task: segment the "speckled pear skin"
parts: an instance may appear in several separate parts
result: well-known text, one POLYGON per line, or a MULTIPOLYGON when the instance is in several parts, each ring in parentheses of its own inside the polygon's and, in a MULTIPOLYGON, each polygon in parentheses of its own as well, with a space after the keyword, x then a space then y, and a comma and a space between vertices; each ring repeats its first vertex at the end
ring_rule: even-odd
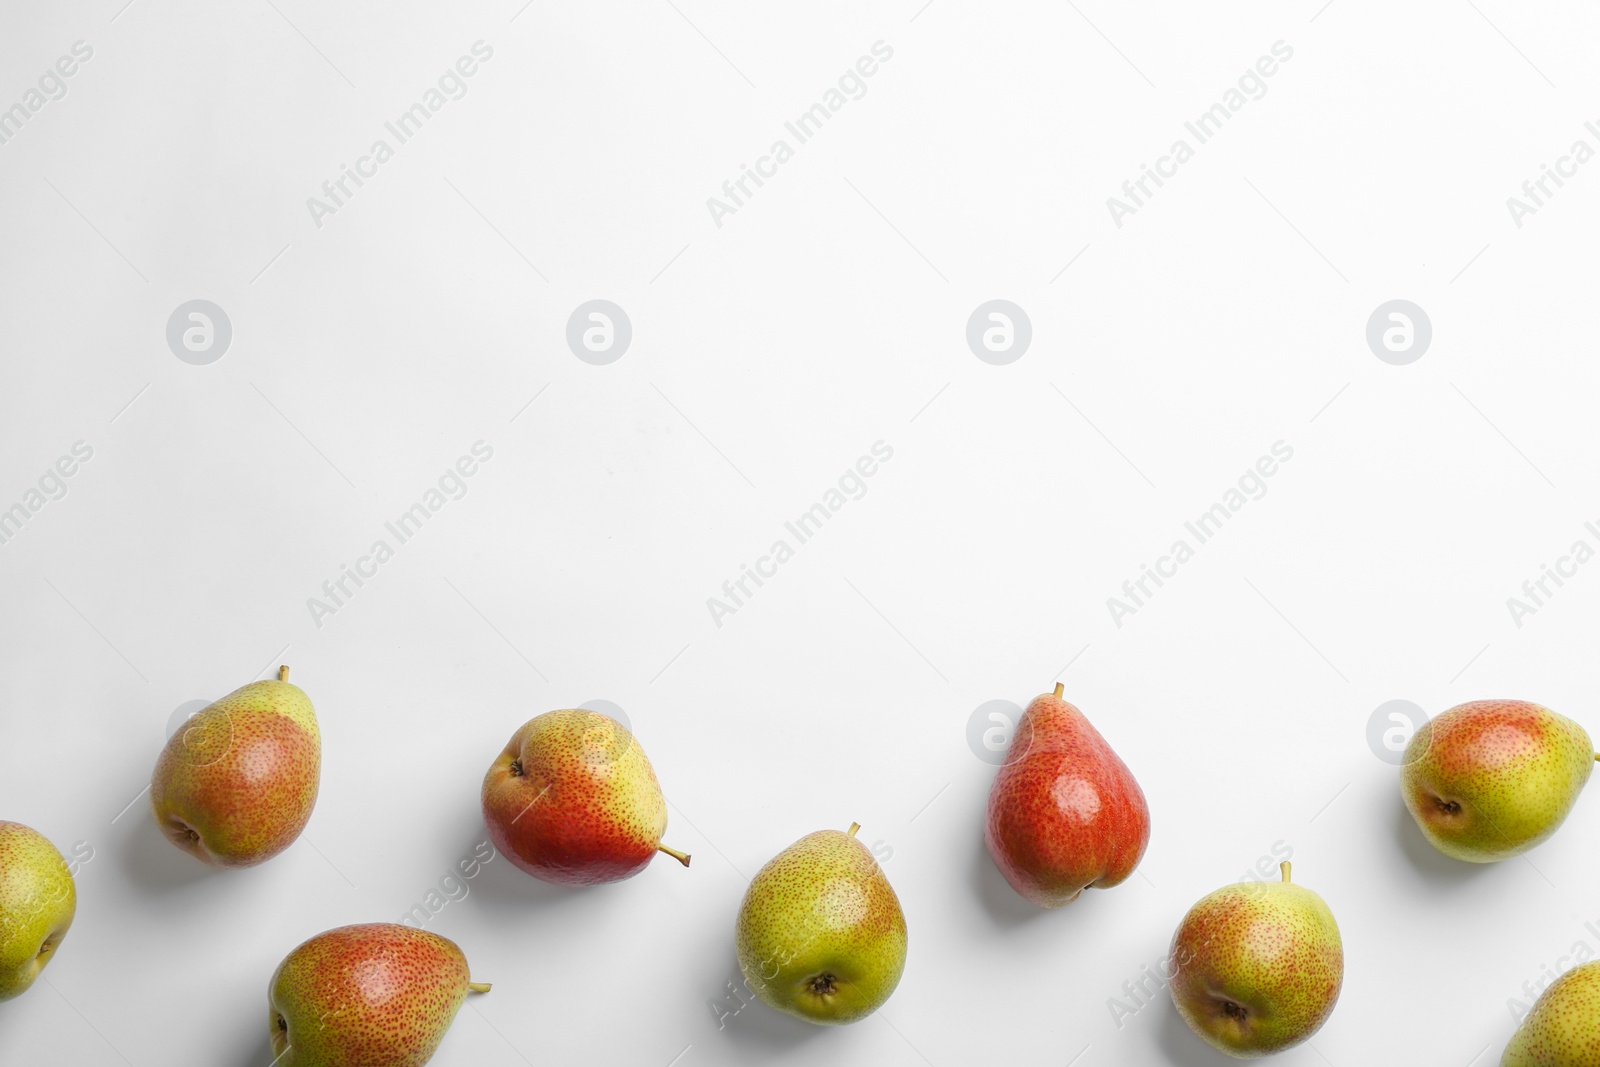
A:
POLYGON ((310 818, 319 791, 321 750, 320 733, 312 704, 301 688, 287 681, 288 667, 279 670, 279 679, 249 683, 197 713, 167 741, 152 776, 151 803, 157 823, 172 843, 208 865, 225 868, 249 868, 273 858, 296 840, 310 818))
POLYGON ((0 821, 0 1002, 24 994, 51 959, 72 923, 75 914, 76 896, 74 880, 63 857, 48 839, 29 827, 15 822, 0 821))
POLYGON ((1561 975, 1541 994, 1506 1048, 1500 1062, 1501 1067, 1600 1067, 1600 960, 1577 966, 1561 975))
POLYGON ((378 923, 343 927, 320 934, 297 947, 278 967, 269 986, 269 1024, 275 1067, 421 1067, 433 1056, 469 991, 487 991, 489 986, 471 984, 467 962, 457 944, 437 935, 399 924, 378 923))
POLYGON ((1535 703, 1516 700, 1486 700, 1464 703, 1445 712, 1420 727, 1405 750, 1401 778, 1404 801, 1429 842, 1446 855, 1469 862, 1490 863, 1524 852, 1551 837, 1572 809, 1595 764, 1595 749, 1586 731, 1575 722, 1535 703))
POLYGON ((994 779, 988 803, 984 840, 997 867, 1020 896, 1044 908, 1055 908, 1071 902, 1086 888, 1110 888, 1129 878, 1144 854, 1150 836, 1150 816, 1144 794, 1130 771, 1084 715, 1061 697, 1061 685, 1032 700, 1018 724, 1005 762, 994 779))
POLYGON ((641 872, 657 851, 667 852, 688 867, 689 857, 660 845, 667 823, 666 804, 651 764, 634 736, 617 721, 598 712, 567 708, 539 715, 519 728, 488 770, 481 789, 484 820, 495 847, 518 868, 549 883, 583 886, 620 881, 641 872))
POLYGON ((855 1022, 879 1008, 895 990, 904 969, 908 933, 898 898, 871 852, 854 837, 857 826, 847 832, 824 830, 805 836, 769 861, 750 882, 738 915, 735 944, 740 969, 749 988, 770 1007, 813 1023, 833 1025, 855 1022))
POLYGON ((1308 1039, 1326 1022, 1336 1003, 1343 980, 1342 942, 1333 915, 1320 895, 1289 881, 1289 864, 1284 862, 1282 883, 1236 883, 1205 896, 1190 909, 1173 937, 1169 966, 1176 971, 1168 987, 1180 1015, 1201 1038, 1221 1051, 1237 1058, 1254 1058, 1280 1052, 1308 1039))

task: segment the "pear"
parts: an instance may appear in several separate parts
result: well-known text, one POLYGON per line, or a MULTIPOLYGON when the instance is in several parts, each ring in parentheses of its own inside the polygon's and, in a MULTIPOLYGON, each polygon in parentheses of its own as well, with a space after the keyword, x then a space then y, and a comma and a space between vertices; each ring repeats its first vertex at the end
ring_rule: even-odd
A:
POLYGON ((592 710, 564 709, 539 715, 519 728, 486 773, 481 795, 484 820, 496 848, 521 870, 550 883, 583 886, 619 881, 639 873, 659 850, 688 867, 691 857, 660 843, 667 821, 666 804, 652 766, 632 734, 616 720, 592 710))
POLYGON ((1112 888, 1130 876, 1144 854, 1150 835, 1149 812, 1142 790, 1124 763, 1076 707, 1062 699, 1063 686, 1057 683, 1053 693, 1034 698, 1019 721, 1006 758, 990 789, 984 839, 993 861, 1012 887, 1024 898, 1044 908, 1057 908, 1076 899, 1085 888, 1112 888))
POLYGON ((1254 1058, 1282 1051, 1308 1039, 1325 1023, 1337 1001, 1344 973, 1341 938, 1332 913, 1319 895, 1290 881, 1290 863, 1280 863, 1282 881, 1277 883, 1246 882, 1224 887, 1203 898, 1189 910, 1174 936, 1167 968, 1174 972, 1168 988, 1180 1015, 1201 1038, 1224 1053, 1240 1058, 1254 1058))
POLYGON ((277 678, 248 684, 201 710, 169 739, 152 774, 151 805, 160 828, 177 847, 210 865, 227 868, 251 867, 272 858, 295 841, 310 818, 318 794, 321 751, 320 733, 313 708, 304 691, 288 682, 289 667, 280 667, 277 678))
POLYGON ((1600 960, 1577 966, 1561 975, 1544 990, 1505 1049, 1500 1063, 1502 1067, 1594 1067, 1600 1063, 1600 960))
POLYGON ((824 830, 805 836, 769 861, 750 882, 737 919, 735 950, 745 982, 759 998, 775 1009, 817 1024, 846 1024, 868 1016, 889 998, 901 978, 906 958, 907 930, 898 898, 872 853, 854 837, 860 825, 853 823, 848 831, 824 830))
POLYGON ((52 958, 71 925, 75 914, 76 896, 74 880, 63 857, 50 841, 33 829, 15 822, 0 821, 0 1002, 22 995, 52 958))
POLYGON ((1429 842, 1446 855, 1469 862, 1490 863, 1520 853, 1548 839, 1568 816, 1598 757, 1587 733, 1579 724, 1537 704, 1512 699, 1464 702, 1419 727, 1406 748, 1401 775, 1403 800, 1429 842))
POLYGON ((432 1057, 469 992, 488 992, 490 985, 471 982, 467 962, 457 944, 441 936, 400 924, 376 923, 342 927, 316 936, 297 947, 278 967, 269 986, 269 1024, 275 1067, 420 1067, 432 1057))

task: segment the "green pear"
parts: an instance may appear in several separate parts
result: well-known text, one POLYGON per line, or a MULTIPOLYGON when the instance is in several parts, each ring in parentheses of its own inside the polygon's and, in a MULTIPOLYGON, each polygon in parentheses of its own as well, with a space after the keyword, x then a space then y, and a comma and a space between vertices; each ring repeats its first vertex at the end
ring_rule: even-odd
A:
POLYGON ((300 688, 288 682, 289 668, 280 666, 277 679, 249 683, 197 713, 167 741, 152 776, 151 803, 157 822, 172 843, 209 865, 230 868, 250 867, 264 862, 292 845, 308 822, 318 795, 321 753, 320 732, 311 702, 300 688))
POLYGON ((1544 990, 1506 1048, 1500 1061, 1501 1067, 1593 1067, 1600 1062, 1600 995, 1600 960, 1577 966, 1561 975, 1544 990))
POLYGON ((1326 1022, 1338 998, 1343 978, 1342 941, 1332 913, 1318 894, 1290 882, 1290 863, 1281 863, 1281 883, 1236 883, 1209 894, 1191 907, 1174 936, 1168 967, 1174 972, 1168 989, 1181 1016, 1202 1039, 1223 1052, 1239 1058, 1254 1058, 1282 1051, 1308 1039, 1326 1022))
POLYGON ((75 883, 66 862, 50 841, 33 829, 15 822, 0 821, 0 1002, 16 997, 25 992, 50 961, 71 925, 76 911, 75 883))
POLYGON ((741 906, 736 927, 736 953, 746 984, 769 1006, 815 1024, 842 1024, 857 1021, 879 1008, 895 990, 904 969, 907 941, 905 920, 897 897, 872 853, 854 837, 860 826, 853 822, 848 832, 827 829, 805 836, 770 860, 751 881, 741 906))
POLYGON ((1474 863, 1494 862, 1525 851, 1548 839, 1568 816, 1597 759, 1588 734, 1577 723, 1539 705, 1518 700, 1486 700, 1460 704, 1419 727, 1405 750, 1401 778, 1404 801, 1428 841, 1447 856, 1474 863))
POLYGON ((320 934, 297 947, 278 967, 269 986, 269 1026, 275 1067, 421 1067, 432 1057, 469 992, 488 992, 490 985, 471 982, 466 959, 457 945, 446 938, 405 925, 376 923, 343 927, 320 934))

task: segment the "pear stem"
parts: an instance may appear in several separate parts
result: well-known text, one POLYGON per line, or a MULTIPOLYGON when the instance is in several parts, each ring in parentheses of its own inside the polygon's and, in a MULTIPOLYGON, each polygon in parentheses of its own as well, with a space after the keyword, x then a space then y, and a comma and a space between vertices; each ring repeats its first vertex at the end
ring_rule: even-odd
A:
POLYGON ((663 844, 658 844, 658 851, 666 854, 677 860, 685 867, 690 867, 691 856, 687 854, 669 847, 663 844))
POLYGON ((860 828, 860 824, 856 822, 852 822, 848 831, 847 832, 847 836, 854 837, 860 828))
POLYGON ((1280 863, 1280 868, 1282 876, 1281 881, 1286 884, 1290 882, 1291 866, 1290 862, 1286 860, 1280 863))
POLYGON ((1055 684, 1053 695, 1057 698, 1059 698, 1063 695, 1064 689, 1064 684, 1059 682, 1055 684))
POLYGON ((487 983, 469 983, 468 988, 470 992, 479 993, 485 993, 491 990, 493 984, 487 983))
POLYGON ((288 680, 290 668, 286 665, 281 665, 278 669, 277 680, 281 682, 287 682, 288 680))
POLYGON ((1600 752, 1595 753, 1595 758, 1597 762, 1600 762, 1600 752))

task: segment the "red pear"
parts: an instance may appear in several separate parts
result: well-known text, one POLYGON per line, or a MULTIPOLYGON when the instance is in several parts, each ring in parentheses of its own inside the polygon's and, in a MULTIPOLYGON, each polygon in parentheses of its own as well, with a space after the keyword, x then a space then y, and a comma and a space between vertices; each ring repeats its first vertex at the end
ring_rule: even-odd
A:
POLYGON ((1063 685, 1057 684, 1054 693, 1035 697, 1019 722, 1005 761, 992 784, 985 827, 985 843, 1000 872, 1020 895, 1041 907, 1054 908, 1071 902, 1086 888, 1111 888, 1129 877, 1143 856, 1151 829, 1145 796, 1130 771, 1078 708, 1062 699, 1063 685))
POLYGON ((660 843, 667 821, 666 803, 653 769, 636 739, 621 723, 596 711, 565 709, 542 714, 526 723, 516 732, 488 770, 482 788, 482 809, 493 845, 517 867, 544 881, 581 887, 623 880, 640 872, 659 851, 688 866, 691 857, 660 843))
POLYGON ((271 1067, 422 1067, 431 1059, 468 994, 489 991, 489 984, 471 982, 466 959, 456 943, 433 933, 398 924, 376 923, 340 927, 302 943, 280 964, 269 985, 269 1030, 274 1056, 271 1067))

